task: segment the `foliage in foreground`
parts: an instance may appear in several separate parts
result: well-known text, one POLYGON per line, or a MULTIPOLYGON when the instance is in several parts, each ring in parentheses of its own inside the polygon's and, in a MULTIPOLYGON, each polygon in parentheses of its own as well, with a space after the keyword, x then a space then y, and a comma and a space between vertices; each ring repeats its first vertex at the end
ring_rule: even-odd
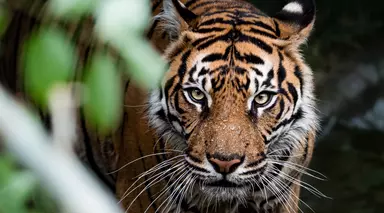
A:
MULTIPOLYGON (((64 20, 77 20, 86 15, 92 15, 96 21, 95 32, 101 41, 108 43, 118 51, 128 69, 123 71, 127 73, 120 73, 111 57, 101 52, 93 52, 83 71, 76 67, 78 60, 74 45, 62 30, 51 26, 43 26, 36 29, 24 44, 22 55, 24 82, 27 91, 36 104, 47 110, 49 96, 53 87, 58 84, 82 83, 81 105, 87 119, 101 132, 107 132, 115 128, 120 118, 123 94, 120 75, 127 74, 140 85, 146 88, 156 87, 164 72, 165 64, 142 36, 144 30, 149 22, 149 0, 104 1, 94 0, 49 0, 47 4, 53 14, 64 20), (77 80, 81 82, 70 82, 78 71, 84 72, 84 78, 77 80), (128 7, 131 11, 121 10, 128 7)), ((38 175, 17 164, 15 159, 4 152, 0 152, 0 213, 46 213, 59 212, 57 206, 40 184, 38 175)), ((10 13, 0 3, 0 37, 7 28, 10 13)))
POLYGON ((0 212, 5 213, 50 213, 57 212, 57 206, 50 198, 45 191, 39 184, 39 182, 35 175, 29 171, 21 168, 12 157, 4 153, 0 153, 0 212))

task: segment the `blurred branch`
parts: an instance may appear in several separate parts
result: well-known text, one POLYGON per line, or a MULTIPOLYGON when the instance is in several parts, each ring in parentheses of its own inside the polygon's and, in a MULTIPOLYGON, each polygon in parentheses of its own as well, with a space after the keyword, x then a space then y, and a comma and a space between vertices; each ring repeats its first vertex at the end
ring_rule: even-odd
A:
MULTIPOLYGON (((38 174, 47 187, 51 192, 61 203, 66 210, 72 213, 122 213, 113 198, 108 193, 85 169, 72 155, 65 151, 54 146, 52 139, 47 134, 40 123, 22 106, 18 103, 0 87, 0 135, 4 138, 5 146, 20 159, 23 164, 38 174)), ((50 97, 53 104, 53 111, 56 115, 57 104, 62 104, 61 108, 70 118, 61 119, 54 122, 55 126, 59 122, 68 122, 68 124, 62 125, 70 133, 75 126, 69 125, 74 118, 71 109, 74 105, 70 89, 61 89, 54 90, 50 97)), ((64 129, 59 131, 65 131, 64 129)))
POLYGON ((80 93, 81 85, 79 84, 77 85, 70 86, 62 84, 58 84, 52 89, 50 93, 49 104, 52 116, 53 140, 54 144, 57 149, 65 151, 68 153, 72 153, 73 144, 76 140, 76 120, 75 118, 76 114, 76 110, 79 104, 79 97, 74 97, 80 93), (70 91, 74 89, 75 93, 70 91))

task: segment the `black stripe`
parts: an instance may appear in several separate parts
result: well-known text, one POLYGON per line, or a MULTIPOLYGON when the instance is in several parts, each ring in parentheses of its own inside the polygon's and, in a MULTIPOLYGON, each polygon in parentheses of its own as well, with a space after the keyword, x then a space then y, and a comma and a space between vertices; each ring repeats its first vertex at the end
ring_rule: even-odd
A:
POLYGON ((179 118, 172 114, 168 112, 168 115, 167 116, 170 123, 174 122, 178 122, 180 125, 180 121, 179 118))
POLYGON ((303 85, 304 87, 302 72, 298 66, 295 67, 294 75, 299 79, 300 87, 300 93, 302 97, 303 94, 303 85))
POLYGON ((264 31, 259 30, 254 28, 251 28, 249 31, 253 33, 260 34, 260 35, 275 39, 278 37, 275 35, 273 35, 264 31))
POLYGON ((252 70, 256 72, 256 75, 263 77, 263 73, 259 70, 257 68, 251 67, 252 70))
POLYGON ((263 41, 257 38, 249 36, 242 34, 241 34, 238 41, 241 42, 250 42, 255 45, 262 49, 266 52, 270 54, 273 52, 273 51, 272 47, 267 44, 263 41))
POLYGON ((292 83, 288 82, 288 90, 292 96, 293 100, 293 111, 295 108, 296 104, 298 100, 298 95, 297 91, 295 87, 292 83))
POLYGON ((216 18, 209 19, 200 23, 199 22, 198 28, 205 26, 207 26, 217 24, 225 24, 232 25, 233 23, 233 21, 231 20, 225 20, 222 18, 218 18, 214 17, 216 18))
POLYGON ((285 103, 283 98, 281 98, 279 102, 279 106, 280 110, 277 116, 276 117, 277 120, 280 120, 285 109, 285 103))
POLYGON ((202 83, 201 84, 204 89, 206 85, 206 81, 207 81, 205 77, 203 80, 202 78, 202 83))
POLYGON ((209 69, 203 68, 202 68, 200 72, 199 71, 198 76, 201 76, 206 75, 209 71, 209 69))
POLYGON ((234 19, 244 18, 248 18, 259 19, 261 15, 262 16, 266 16, 264 14, 258 13, 257 12, 253 10, 251 13, 249 10, 251 8, 247 8, 243 7, 244 8, 240 8, 240 10, 230 11, 231 13, 227 16, 234 19))
POLYGON ((214 35, 209 35, 211 36, 208 36, 198 39, 192 43, 192 46, 195 47, 199 45, 204 42, 206 42, 206 41, 211 39, 214 38, 214 35))
POLYGON ((212 77, 211 82, 213 90, 216 92, 220 90, 222 89, 220 88, 223 88, 225 84, 225 78, 224 78, 220 76, 220 77, 215 78, 217 79, 213 78, 212 77))
POLYGON ((265 167, 263 167, 253 170, 242 173, 239 175, 250 175, 261 174, 264 170, 265 172, 265 167))
POLYGON ((223 10, 224 9, 215 8, 215 11, 209 12, 204 13, 204 16, 207 17, 217 15, 217 14, 221 15, 228 14, 234 14, 233 11, 228 11, 228 9, 227 8, 223 10))
POLYGON ((289 96, 287 91, 283 88, 281 88, 279 89, 279 93, 280 93, 286 97, 289 101, 292 101, 290 96, 289 96))
POLYGON ((164 110, 162 109, 157 112, 156 113, 157 118, 158 116, 158 119, 165 121, 166 121, 166 115, 164 110))
POLYGON ((192 164, 188 164, 189 166, 193 168, 193 169, 198 171, 201 172, 205 173, 209 173, 209 171, 203 168, 196 166, 192 164))
POLYGON ((207 48, 213 44, 219 41, 228 41, 229 37, 229 33, 226 34, 218 37, 213 37, 213 38, 206 41, 198 45, 197 48, 198 50, 202 50, 207 48))
POLYGON ((281 88, 282 86, 283 81, 286 79, 286 70, 283 65, 281 60, 280 62, 277 75, 278 75, 278 87, 281 88))
POLYGON ((266 24, 261 21, 256 21, 251 24, 265 29, 275 33, 276 35, 277 36, 281 36, 277 34, 277 31, 276 31, 270 26, 266 24))
POLYGON ((246 78, 245 89, 248 90, 249 89, 250 83, 251 82, 249 78, 248 77, 246 78))
POLYGON ((178 73, 180 80, 180 82, 183 78, 187 70, 187 60, 189 57, 191 53, 191 50, 187 50, 189 51, 186 51, 183 55, 181 59, 181 65, 179 66, 178 73))
POLYGON ((287 125, 302 118, 303 116, 303 112, 301 108, 300 108, 295 115, 294 113, 291 118, 287 119, 284 120, 272 129, 274 131, 275 131, 282 127, 283 126, 287 125))
POLYGON ((275 20, 273 20, 275 25, 275 33, 277 37, 280 37, 281 35, 281 33, 279 25, 277 21, 275 20))
POLYGON ((234 53, 235 53, 234 55, 237 59, 247 63, 254 64, 264 64, 264 60, 263 60, 259 57, 251 53, 247 54, 245 54, 242 56, 239 51, 237 51, 236 47, 234 47, 235 49, 234 53))
POLYGON ((213 1, 206 1, 202 3, 198 4, 190 9, 191 11, 192 9, 192 11, 202 7, 207 6, 211 4, 215 4, 218 2, 215 0, 213 1))
POLYGON ((180 109, 179 99, 179 95, 175 95, 174 101, 175 109, 179 114, 183 114, 187 112, 181 108, 180 109))
POLYGON ((276 101, 272 103, 273 104, 264 110, 268 111, 272 111, 270 110, 272 109, 277 105, 277 101, 276 101))
POLYGON ((223 30, 227 30, 225 28, 213 27, 209 27, 211 28, 206 28, 200 29, 200 28, 195 31, 196 32, 203 34, 207 33, 211 33, 216 32, 214 33, 225 31, 223 30))
POLYGON ((174 94, 177 93, 181 88, 182 90, 182 87, 180 83, 177 83, 174 88, 170 94, 170 96, 176 95, 174 94))
MULTIPOLYGON (((247 70, 241 67, 237 66, 235 67, 234 68, 235 73, 242 75, 243 75, 248 72, 247 71, 247 70)), ((236 79, 238 80, 237 77, 236 79)))
POLYGON ((257 155, 262 157, 260 159, 248 164, 248 165, 245 166, 245 168, 253 167, 258 165, 265 160, 266 155, 264 154, 266 153, 261 153, 257 155))
POLYGON ((267 77, 267 78, 262 84, 262 86, 270 87, 272 86, 271 82, 274 77, 274 70, 272 69, 268 72, 267 77))
POLYGON ((197 71, 197 67, 195 64, 189 72, 188 71, 189 75, 189 79, 187 79, 191 82, 195 82, 195 80, 193 78, 194 73, 197 71))
POLYGON ((211 54, 210 54, 206 56, 202 59, 202 62, 212 62, 225 59, 223 55, 219 53, 213 53, 211 54))
POLYGON ((255 13, 255 10, 248 10, 252 8, 244 8, 244 5, 242 4, 239 4, 235 5, 216 5, 212 7, 208 8, 207 9, 208 12, 210 9, 218 10, 222 10, 233 11, 238 10, 238 11, 242 10, 242 11, 250 13, 250 12, 255 13))
POLYGON ((168 80, 165 84, 164 88, 165 98, 167 102, 169 98, 170 87, 171 88, 173 86, 176 76, 174 76, 168 80))
POLYGON ((189 0, 189 1, 185 3, 185 7, 189 8, 192 4, 196 3, 198 0, 189 0))

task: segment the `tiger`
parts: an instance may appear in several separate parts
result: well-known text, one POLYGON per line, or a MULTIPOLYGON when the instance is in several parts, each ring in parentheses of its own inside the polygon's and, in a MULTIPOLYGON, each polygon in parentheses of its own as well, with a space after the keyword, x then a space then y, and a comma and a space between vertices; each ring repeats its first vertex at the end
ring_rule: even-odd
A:
POLYGON ((316 107, 313 73, 300 52, 300 48, 308 39, 313 30, 316 16, 315 0, 290 0, 275 16, 269 16, 247 1, 239 0, 151 0, 152 19, 146 34, 147 39, 168 63, 167 69, 159 86, 155 89, 148 91, 130 81, 129 76, 124 82, 124 107, 120 126, 107 137, 102 137, 80 120, 80 140, 88 141, 85 150, 95 155, 89 158, 97 158, 93 170, 108 181, 119 203, 126 212, 225 213, 292 213, 300 211, 300 189, 310 187, 300 181, 310 163, 319 126, 319 116, 316 107))

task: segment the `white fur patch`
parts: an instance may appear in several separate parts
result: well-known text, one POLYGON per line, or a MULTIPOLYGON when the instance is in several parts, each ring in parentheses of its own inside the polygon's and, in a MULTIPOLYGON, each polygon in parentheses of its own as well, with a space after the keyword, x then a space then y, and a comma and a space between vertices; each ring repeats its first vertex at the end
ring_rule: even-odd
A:
POLYGON ((290 3, 285 6, 284 6, 283 10, 291 13, 302 13, 304 12, 303 9, 302 5, 297 2, 292 2, 290 3))
POLYGON ((183 132, 183 128, 182 127, 178 122, 174 121, 173 120, 172 124, 175 129, 179 132, 181 132, 179 133, 183 132))

